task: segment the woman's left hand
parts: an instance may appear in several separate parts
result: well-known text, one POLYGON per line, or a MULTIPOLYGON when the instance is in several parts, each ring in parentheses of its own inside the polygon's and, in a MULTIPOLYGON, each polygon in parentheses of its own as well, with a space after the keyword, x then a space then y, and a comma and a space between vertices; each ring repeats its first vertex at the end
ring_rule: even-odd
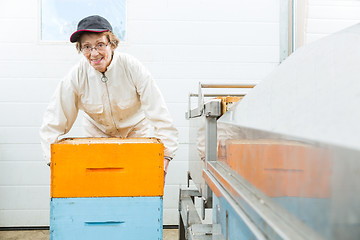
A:
POLYGON ((165 184, 165 179, 167 172, 167 170, 170 160, 166 158, 164 158, 164 182, 165 184))

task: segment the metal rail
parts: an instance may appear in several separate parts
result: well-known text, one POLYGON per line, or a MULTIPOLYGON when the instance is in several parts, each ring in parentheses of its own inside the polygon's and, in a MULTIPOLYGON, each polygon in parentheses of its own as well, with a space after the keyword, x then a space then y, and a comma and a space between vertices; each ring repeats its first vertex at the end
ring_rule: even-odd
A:
POLYGON ((251 88, 255 87, 255 84, 201 84, 200 82, 200 87, 203 88, 251 88))
POLYGON ((267 239, 263 232, 259 229, 253 221, 249 218, 245 212, 236 202, 219 183, 212 174, 208 171, 204 171, 204 176, 211 189, 226 200, 234 211, 238 214, 254 235, 258 240, 265 240, 267 239))
MULTIPOLYGON (((211 190, 216 191, 219 185, 224 186, 224 190, 229 194, 225 194, 229 200, 229 203, 233 202, 233 205, 235 210, 240 213, 239 215, 241 218, 241 208, 235 206, 240 206, 244 204, 237 200, 240 199, 253 209, 264 221, 266 224, 284 240, 303 240, 308 239, 319 240, 323 239, 311 229, 289 213, 284 209, 273 203, 270 198, 250 184, 225 164, 218 162, 212 162, 208 164, 208 170, 211 174, 208 180, 217 181, 218 183, 217 188, 211 190), (236 205, 234 205, 235 200, 236 205)), ((252 219, 243 218, 244 222, 247 222, 249 227, 257 237, 261 237, 261 232, 251 225, 249 221, 252 219)))
MULTIPOLYGON (((243 97, 247 94, 238 94, 234 93, 236 94, 222 93, 214 93, 212 94, 203 94, 204 97, 225 97, 230 96, 243 97)), ((199 94, 191 93, 190 92, 189 97, 196 97, 200 96, 199 94)))

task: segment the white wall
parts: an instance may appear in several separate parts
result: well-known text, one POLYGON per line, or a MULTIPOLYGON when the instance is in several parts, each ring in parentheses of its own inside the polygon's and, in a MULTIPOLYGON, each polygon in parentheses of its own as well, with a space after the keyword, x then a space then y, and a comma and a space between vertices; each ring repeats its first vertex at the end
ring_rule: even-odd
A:
MULTIPOLYGON (((164 205, 164 225, 178 225, 177 201, 179 185, 186 185, 188 150, 188 123, 184 116, 187 106, 187 96, 190 91, 196 91, 198 82, 256 83, 274 69, 279 60, 279 0, 219 0, 128 0, 127 42, 120 45, 119 50, 135 55, 149 68, 163 93, 180 134, 180 146, 175 159, 170 165, 165 188, 164 205)), ((0 217, 0 227, 13 226, 44 226, 49 224, 49 170, 42 159, 38 131, 44 111, 57 83, 80 57, 71 43, 44 43, 39 40, 39 0, 1 0, 0 5, 0 23, 2 27, 0 41, 1 50, 0 59, 0 217)), ((80 124, 76 123, 74 128, 69 135, 74 136, 81 134, 80 124)))
POLYGON ((323 37, 328 35, 360 22, 360 0, 308 0, 308 4, 307 28, 305 37, 306 39, 306 43, 309 43, 323 37))

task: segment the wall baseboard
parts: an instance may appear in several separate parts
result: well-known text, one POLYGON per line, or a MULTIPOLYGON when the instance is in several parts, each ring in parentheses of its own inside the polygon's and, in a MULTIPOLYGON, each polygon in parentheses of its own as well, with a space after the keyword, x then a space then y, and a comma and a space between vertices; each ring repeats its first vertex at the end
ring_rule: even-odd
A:
MULTIPOLYGON (((0 227, 0 231, 17 231, 40 230, 49 230, 49 226, 28 226, 26 227, 0 227)), ((178 229, 178 225, 165 225, 164 224, 163 229, 178 229)))

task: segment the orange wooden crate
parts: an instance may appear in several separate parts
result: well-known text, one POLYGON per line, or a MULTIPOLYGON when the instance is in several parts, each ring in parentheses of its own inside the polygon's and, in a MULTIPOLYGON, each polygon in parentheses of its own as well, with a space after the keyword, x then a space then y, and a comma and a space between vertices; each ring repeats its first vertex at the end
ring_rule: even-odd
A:
POLYGON ((329 155, 326 151, 303 144, 294 142, 261 140, 228 140, 226 143, 226 158, 223 160, 233 169, 250 182, 269 196, 274 197, 288 196, 326 198, 330 196, 331 186, 331 159, 329 155))
POLYGON ((163 155, 164 149, 163 145, 159 140, 152 138, 123 139, 113 138, 76 138, 72 139, 64 139, 57 143, 51 145, 51 197, 55 198, 74 197, 117 197, 140 196, 163 196, 163 191, 164 174, 163 169, 163 155))

